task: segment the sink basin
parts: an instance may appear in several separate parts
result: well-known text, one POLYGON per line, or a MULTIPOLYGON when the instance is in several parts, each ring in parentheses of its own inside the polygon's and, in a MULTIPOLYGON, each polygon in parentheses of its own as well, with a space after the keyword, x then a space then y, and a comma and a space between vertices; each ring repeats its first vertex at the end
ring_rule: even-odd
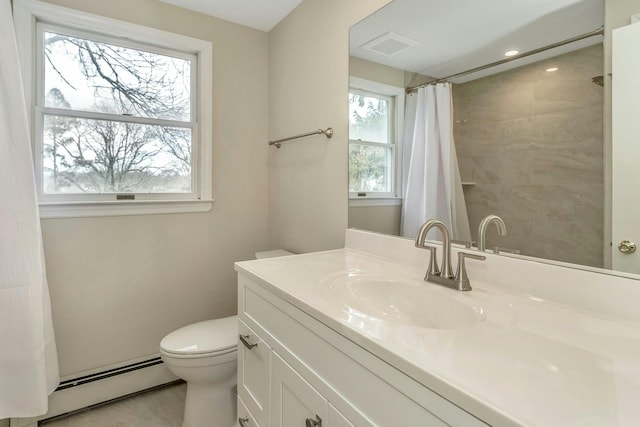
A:
POLYGON ((352 316, 366 317, 370 320, 384 321, 433 329, 454 329, 469 328, 484 320, 485 310, 470 303, 465 296, 455 291, 427 284, 423 281, 408 279, 398 279, 366 274, 349 274, 332 280, 325 288, 330 299, 341 302, 343 311, 347 311, 352 316))

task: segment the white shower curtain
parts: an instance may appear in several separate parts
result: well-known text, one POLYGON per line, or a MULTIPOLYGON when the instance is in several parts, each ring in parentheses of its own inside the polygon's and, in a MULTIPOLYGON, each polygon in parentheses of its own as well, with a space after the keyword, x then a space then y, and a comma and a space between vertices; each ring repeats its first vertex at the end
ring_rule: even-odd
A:
POLYGON ((31 417, 46 413, 48 405, 48 394, 56 388, 59 382, 57 356, 52 325, 49 295, 45 271, 41 232, 35 189, 34 173, 27 120, 27 112, 23 94, 10 1, 0 0, 0 103, 0 378, 0 419, 15 417, 31 417))
MULTIPOLYGON (((409 97, 407 103, 403 151, 403 183, 404 195, 402 215, 402 235, 409 237, 415 237, 421 225, 428 219, 438 219, 445 223, 450 230, 454 239, 470 241, 471 237, 453 137, 453 108, 450 83, 441 83, 420 88, 417 94, 409 97)), ((431 238, 440 239, 435 233, 431 238)))

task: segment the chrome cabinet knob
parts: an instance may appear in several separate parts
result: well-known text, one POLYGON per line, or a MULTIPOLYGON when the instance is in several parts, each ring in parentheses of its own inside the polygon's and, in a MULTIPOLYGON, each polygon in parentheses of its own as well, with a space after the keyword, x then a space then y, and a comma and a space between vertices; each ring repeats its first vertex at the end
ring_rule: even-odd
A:
POLYGON ((259 344, 255 343, 251 343, 249 342, 250 336, 248 335, 244 335, 240 334, 239 337, 240 340, 245 347, 249 350, 250 350, 257 346, 259 344))
POLYGON ((635 252, 636 250, 636 245, 635 243, 628 240, 624 240, 620 242, 618 246, 618 250, 624 254, 631 254, 635 252))

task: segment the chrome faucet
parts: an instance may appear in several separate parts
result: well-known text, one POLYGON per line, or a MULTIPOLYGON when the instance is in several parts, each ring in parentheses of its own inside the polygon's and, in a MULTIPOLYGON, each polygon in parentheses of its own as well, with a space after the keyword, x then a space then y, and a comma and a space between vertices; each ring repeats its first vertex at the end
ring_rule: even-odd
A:
POLYGON ((489 215, 480 222, 478 230, 478 250, 483 251, 486 249, 486 241, 485 243, 487 227, 490 223, 494 223, 497 229, 500 236, 505 236, 507 233, 506 226, 503 220, 499 216, 495 215, 489 215))
MULTIPOLYGON (((451 242, 449 230, 443 222, 438 220, 432 219, 424 223, 420 229, 416 237, 416 247, 429 249, 431 253, 430 265, 427 271, 438 275, 440 277, 448 278, 452 277, 452 269, 450 261, 451 251, 451 242), (427 235, 429 230, 434 227, 438 228, 441 232, 443 240, 443 255, 442 270, 438 269, 435 247, 425 245, 427 235)), ((427 276, 425 276, 425 280, 427 280, 427 276)))
POLYGON ((485 260, 486 256, 458 252, 458 264, 455 275, 453 274, 450 260, 451 256, 451 239, 449 231, 446 225, 441 221, 433 219, 424 223, 417 234, 415 242, 416 247, 430 250, 430 260, 424 280, 433 283, 461 291, 468 291, 472 290, 465 266, 465 258, 470 258, 478 260, 485 260), (436 247, 432 246, 426 244, 426 237, 432 227, 438 228, 441 232, 443 239, 442 249, 443 255, 442 267, 438 269, 436 247))

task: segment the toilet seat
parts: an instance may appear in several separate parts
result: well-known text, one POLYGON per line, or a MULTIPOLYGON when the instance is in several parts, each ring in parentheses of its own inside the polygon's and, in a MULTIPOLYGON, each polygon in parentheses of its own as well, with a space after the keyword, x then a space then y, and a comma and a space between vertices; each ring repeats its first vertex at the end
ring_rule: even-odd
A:
POLYGON ((192 324, 176 330, 165 337, 160 344, 160 352, 174 358, 200 358, 220 356, 237 351, 238 330, 237 325, 237 316, 230 316, 230 317, 205 321, 192 324))

